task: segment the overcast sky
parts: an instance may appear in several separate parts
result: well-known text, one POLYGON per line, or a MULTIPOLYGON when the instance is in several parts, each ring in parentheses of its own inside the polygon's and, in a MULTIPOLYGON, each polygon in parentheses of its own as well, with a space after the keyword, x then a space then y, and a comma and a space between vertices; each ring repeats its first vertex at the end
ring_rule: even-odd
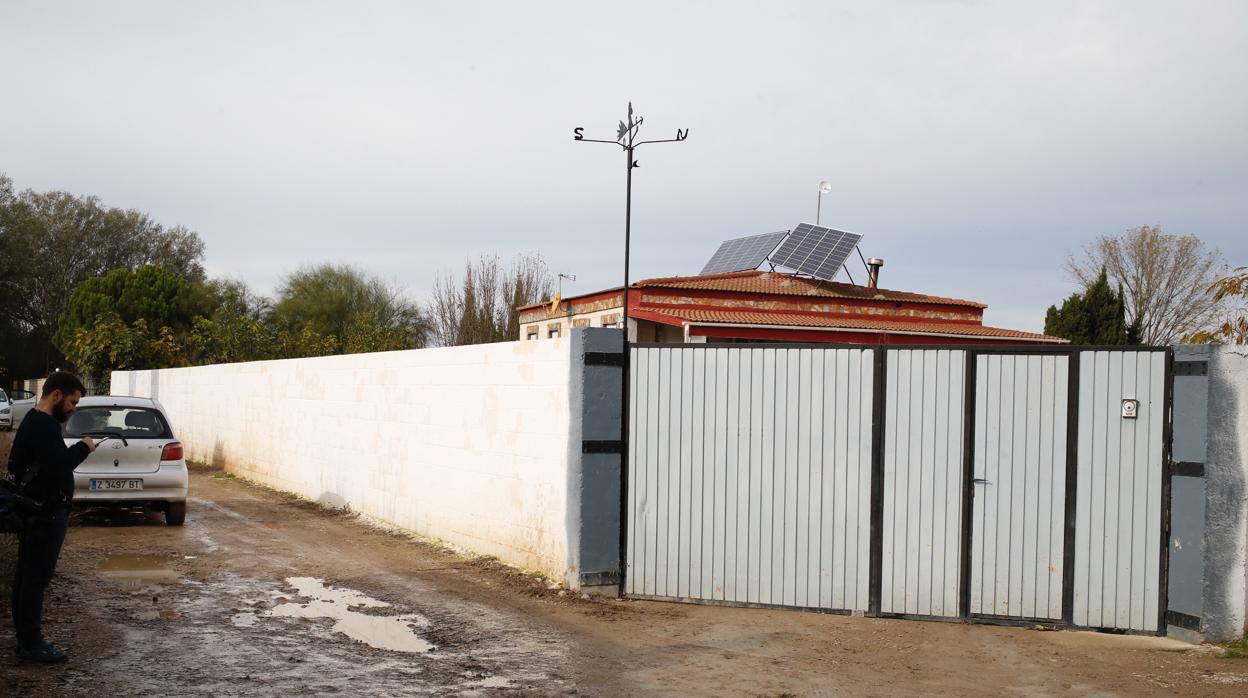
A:
POLYGON ((572 142, 572 127, 610 140, 630 98, 645 119, 642 136, 663 139, 690 128, 687 142, 642 147, 634 180, 633 278, 697 273, 722 239, 789 228, 815 217, 818 182, 830 180, 821 222, 864 234, 863 253, 886 259, 881 286, 987 302, 989 324, 1039 331, 1045 308, 1075 290, 1061 270, 1063 259, 1094 238, 1147 223, 1200 237, 1236 265, 1248 263, 1248 2, 708 2, 704 3, 402 2, 4 2, 0 10, 0 165, 19 188, 65 189, 196 229, 206 243, 209 274, 241 279, 265 293, 302 264, 328 261, 354 264, 426 298, 435 275, 482 253, 540 252, 554 270, 578 275, 564 295, 618 284, 622 280, 624 160, 615 147, 572 142))

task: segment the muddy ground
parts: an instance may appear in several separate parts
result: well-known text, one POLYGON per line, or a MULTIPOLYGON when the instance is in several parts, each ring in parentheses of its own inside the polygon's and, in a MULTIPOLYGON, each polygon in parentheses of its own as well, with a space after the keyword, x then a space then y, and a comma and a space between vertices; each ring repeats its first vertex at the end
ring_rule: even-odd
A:
MULTIPOLYGON (((46 634, 71 654, 68 664, 49 667, 18 664, 0 642, 0 695, 30 696, 273 695, 938 695, 1245 695, 1248 691, 1248 660, 1229 659, 1157 638, 846 617, 774 610, 723 608, 635 601, 585 600, 490 561, 465 557, 213 471, 196 469, 186 527, 166 527, 158 513, 95 510, 76 512, 47 610, 46 634)), ((0 626, 11 628, 6 608, 0 626)))

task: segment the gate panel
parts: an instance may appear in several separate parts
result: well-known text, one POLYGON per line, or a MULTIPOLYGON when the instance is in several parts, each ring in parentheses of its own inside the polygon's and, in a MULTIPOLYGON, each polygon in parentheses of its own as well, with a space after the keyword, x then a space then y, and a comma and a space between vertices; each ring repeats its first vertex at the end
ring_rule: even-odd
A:
POLYGON ((963 443, 965 404, 965 351, 926 349, 922 350, 889 350, 886 361, 884 448, 884 497, 881 584, 881 613, 957 617, 959 609, 963 443))
POLYGON ((977 615, 1054 620, 1062 619, 1062 590, 1064 563, 1065 502, 1069 356, 1012 354, 977 356, 974 437, 970 612, 977 615))
POLYGON ((1074 623, 1081 626, 1153 631, 1159 629, 1160 570, 1165 406, 1165 353, 1159 352, 1089 351, 1081 355, 1079 408, 1078 483, 1076 495, 1076 537, 1074 594, 1074 623), (1136 418, 1123 417, 1123 400, 1138 400, 1136 418))
POLYGON ((628 512, 630 517, 626 541, 626 593, 631 595, 848 610, 868 608, 872 386, 874 349, 673 346, 631 348, 628 512))

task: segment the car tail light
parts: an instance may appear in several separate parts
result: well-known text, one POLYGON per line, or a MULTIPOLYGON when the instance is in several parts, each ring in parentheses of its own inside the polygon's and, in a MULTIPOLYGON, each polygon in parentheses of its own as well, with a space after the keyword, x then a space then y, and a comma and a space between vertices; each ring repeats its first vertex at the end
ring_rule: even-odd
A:
POLYGON ((163 461, 181 460, 184 456, 184 450, 181 442, 172 442, 165 445, 162 452, 161 459, 163 461))

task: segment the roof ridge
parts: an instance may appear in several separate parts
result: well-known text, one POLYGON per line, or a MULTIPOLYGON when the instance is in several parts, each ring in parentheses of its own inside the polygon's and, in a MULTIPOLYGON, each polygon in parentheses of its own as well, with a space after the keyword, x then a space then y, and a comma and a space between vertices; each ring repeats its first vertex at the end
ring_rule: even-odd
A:
POLYGON ((759 276, 772 273, 772 272, 755 269, 753 270, 741 270, 730 272, 721 272, 710 274, 686 275, 682 275, 648 278, 632 282, 631 286, 638 286, 649 283, 683 280, 690 280, 697 279, 710 280, 724 278, 737 278, 748 275, 759 276))
POLYGON ((751 324, 778 325, 787 323, 767 321, 791 318, 800 321, 792 323, 812 327, 837 327, 869 330, 873 327, 877 328, 888 327, 896 331, 908 331, 920 334, 954 334, 962 336, 1000 336, 1026 339, 1063 340, 1063 338, 1047 334, 990 326, 947 323, 912 322, 895 318, 868 319, 864 318, 823 318, 774 312, 764 312, 744 310, 721 310, 684 309, 677 307, 664 308, 651 308, 647 311, 692 322, 730 323, 753 319, 751 324))

